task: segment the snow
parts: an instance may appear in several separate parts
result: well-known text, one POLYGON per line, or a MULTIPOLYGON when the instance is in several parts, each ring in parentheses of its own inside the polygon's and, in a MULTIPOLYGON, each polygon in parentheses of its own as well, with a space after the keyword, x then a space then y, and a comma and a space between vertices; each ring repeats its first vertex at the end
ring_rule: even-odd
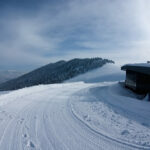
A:
POLYGON ((112 139, 122 142, 122 143, 134 146, 138 148, 143 147, 150 149, 150 103, 146 101, 142 101, 138 100, 134 97, 132 92, 128 94, 128 95, 132 97, 127 97, 127 91, 121 85, 117 83, 109 84, 103 85, 99 84, 98 86, 79 92, 72 96, 72 100, 70 103, 72 111, 76 117, 81 120, 91 128, 97 132, 102 134, 112 139))
POLYGON ((84 81, 86 83, 94 83, 108 81, 106 82, 115 81, 119 81, 124 80, 125 76, 125 73, 124 72, 120 70, 120 67, 114 64, 107 64, 97 69, 95 69, 84 74, 82 74, 78 76, 66 81, 67 82, 73 82, 84 81))
POLYGON ((148 67, 149 68, 150 67, 150 63, 136 63, 134 64, 128 64, 126 65, 130 66, 143 67, 148 67))
POLYGON ((146 101, 142 101, 137 99, 139 96, 124 88, 117 80, 124 80, 124 74, 114 65, 107 65, 102 68, 97 69, 80 76, 61 84, 40 85, 0 94, 0 150, 79 150, 125 150, 150 149, 150 102, 146 101))
POLYGON ((6 94, 10 92, 8 91, 0 91, 0 95, 6 94))

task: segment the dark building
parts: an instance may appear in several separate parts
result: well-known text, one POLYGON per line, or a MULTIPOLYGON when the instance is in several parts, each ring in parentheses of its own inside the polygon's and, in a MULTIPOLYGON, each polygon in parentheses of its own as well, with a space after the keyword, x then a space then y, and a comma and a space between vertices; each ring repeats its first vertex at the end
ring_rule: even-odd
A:
POLYGON ((150 93, 150 63, 145 63, 141 64, 128 64, 121 67, 121 70, 125 70, 126 71, 126 75, 125 86, 140 94, 143 94, 150 93))

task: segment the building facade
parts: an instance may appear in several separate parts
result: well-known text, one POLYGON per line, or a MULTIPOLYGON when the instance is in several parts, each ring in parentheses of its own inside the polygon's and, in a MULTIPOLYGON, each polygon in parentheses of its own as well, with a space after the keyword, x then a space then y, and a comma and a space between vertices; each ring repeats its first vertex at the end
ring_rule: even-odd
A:
POLYGON ((121 67, 122 70, 126 71, 126 75, 125 84, 126 87, 132 89, 132 90, 142 94, 150 93, 150 64, 148 63, 144 63, 146 64, 128 64, 121 67))

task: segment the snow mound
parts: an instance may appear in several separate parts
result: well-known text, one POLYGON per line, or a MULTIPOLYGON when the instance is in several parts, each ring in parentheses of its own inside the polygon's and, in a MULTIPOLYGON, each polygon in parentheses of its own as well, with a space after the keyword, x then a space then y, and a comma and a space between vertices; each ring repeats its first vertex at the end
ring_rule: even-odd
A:
POLYGON ((115 81, 124 80, 125 76, 125 73, 122 71, 121 71, 120 67, 114 64, 105 64, 105 65, 97 69, 95 69, 86 73, 80 75, 66 81, 67 82, 73 82, 82 81, 86 83, 94 83, 108 81, 115 81))
POLYGON ((101 134, 113 140, 121 142, 127 145, 130 145, 134 147, 150 149, 150 112, 150 104, 149 102, 137 100, 134 96, 134 94, 127 90, 118 83, 109 84, 107 83, 103 84, 99 83, 99 85, 88 89, 85 89, 73 95, 71 99, 70 104, 71 110, 75 117, 76 117, 81 121, 88 126, 97 133, 101 134), (129 97, 126 95, 132 95, 129 97))

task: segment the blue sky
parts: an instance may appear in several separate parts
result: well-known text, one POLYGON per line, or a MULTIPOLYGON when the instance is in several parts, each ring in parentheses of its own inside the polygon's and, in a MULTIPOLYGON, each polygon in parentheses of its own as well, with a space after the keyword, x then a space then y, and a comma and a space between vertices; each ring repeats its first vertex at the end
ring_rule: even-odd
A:
POLYGON ((31 70, 42 65, 62 59, 71 59, 77 57, 100 57, 114 60, 118 64, 141 62, 145 62, 150 59, 150 0, 128 0, 124 1, 118 0, 0 0, 0 70, 14 69, 15 70, 31 70))

